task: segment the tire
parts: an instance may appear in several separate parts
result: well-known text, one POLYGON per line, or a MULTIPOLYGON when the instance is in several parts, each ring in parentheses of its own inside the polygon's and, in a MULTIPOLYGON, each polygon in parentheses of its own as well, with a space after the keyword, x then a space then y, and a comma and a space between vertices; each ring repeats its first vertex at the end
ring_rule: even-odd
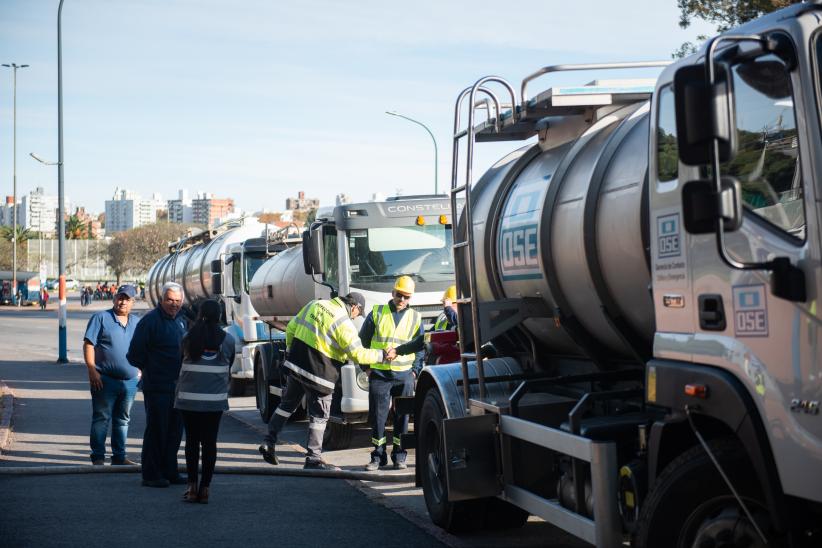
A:
POLYGON ((351 441, 354 428, 352 424, 348 423, 340 422, 329 420, 324 431, 323 446, 323 450, 340 450, 347 449, 351 446, 351 441))
POLYGON ((280 401, 279 397, 271 393, 270 388, 271 384, 270 379, 270 367, 263 363, 262 353, 258 352, 255 357, 254 364, 254 377, 256 406, 260 413, 262 421, 267 424, 270 418, 280 401))
MULTIPOLYGON (((672 547, 687 548, 702 546, 746 546, 753 548, 765 546, 702 446, 696 446, 677 457, 661 473, 641 510, 633 545, 638 548, 672 547)), ((709 447, 769 541, 769 545, 774 545, 775 539, 770 527, 770 521, 751 466, 742 446, 734 440, 721 439, 707 442, 709 447)))
POLYGON ((245 396, 246 391, 248 384, 246 379, 231 377, 229 383, 228 393, 229 397, 238 397, 245 396))
POLYGON ((455 533, 479 530, 483 528, 487 509, 490 499, 482 499, 453 502, 447 501, 447 490, 444 466, 445 460, 444 449, 441 444, 442 436, 441 432, 442 422, 446 416, 443 401, 437 389, 431 389, 425 395, 421 409, 418 423, 415 423, 415 429, 419 428, 417 456, 417 463, 422 481, 424 497, 430 518, 435 524, 449 532, 455 533))

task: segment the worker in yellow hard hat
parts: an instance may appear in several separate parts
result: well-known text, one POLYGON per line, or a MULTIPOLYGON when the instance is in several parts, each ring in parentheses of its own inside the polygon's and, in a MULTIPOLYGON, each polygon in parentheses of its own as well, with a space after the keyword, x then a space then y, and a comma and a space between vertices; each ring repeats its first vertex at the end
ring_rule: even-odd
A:
MULTIPOLYGON (((387 465, 385 426, 392 397, 413 395, 415 379, 423 363, 423 351, 399 355, 394 349, 398 346, 413 340, 422 334, 422 319, 420 314, 408 305, 415 290, 415 283, 410 276, 403 275, 396 279, 392 292, 392 298, 387 304, 374 306, 366 318, 360 331, 360 339, 365 347, 386 351, 386 361, 370 364, 369 383, 369 417, 371 422, 373 449, 370 462, 365 466, 368 471, 387 465)), ((395 470, 407 468, 406 462, 407 452, 401 447, 401 437, 408 430, 408 415, 397 415, 395 410, 393 420, 392 459, 395 470)))
POLYGON ((446 331, 456 329, 457 323, 456 303, 452 302, 456 300, 456 286, 451 284, 445 291, 441 300, 443 307, 443 311, 438 317, 434 326, 434 331, 446 331))

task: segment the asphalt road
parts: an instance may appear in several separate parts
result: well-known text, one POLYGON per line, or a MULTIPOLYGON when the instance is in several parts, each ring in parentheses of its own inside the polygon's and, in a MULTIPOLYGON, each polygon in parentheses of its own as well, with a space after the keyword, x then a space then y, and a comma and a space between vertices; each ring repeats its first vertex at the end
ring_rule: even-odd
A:
MULTIPOLYGON (((141 487, 139 473, 44 476, 0 476, 0 546, 143 546, 147 545, 204 546, 231 546, 239 544, 274 543, 284 546, 320 546, 330 543, 342 546, 446 546, 459 547, 548 546, 576 548, 589 546, 535 518, 517 531, 483 531, 458 537, 440 531, 428 519, 421 491, 411 483, 387 483, 252 475, 261 468, 267 468, 256 449, 264 430, 252 398, 232 398, 231 411, 223 416, 218 443, 218 464, 248 468, 249 475, 215 475, 209 506, 180 503, 183 487, 153 489, 141 487)), ((88 433, 91 409, 85 366, 80 362, 82 334, 89 315, 111 305, 99 302, 81 310, 76 299, 70 300, 68 336, 69 365, 56 365, 57 311, 0 307, 0 344, 4 350, 0 363, 0 377, 15 393, 12 445, 0 458, 0 467, 89 465, 88 433)), ((305 422, 288 424, 277 450, 283 467, 302 467, 306 429, 305 422)), ((355 436, 355 448, 325 453, 326 459, 348 470, 360 470, 368 459, 367 430, 355 436)), ((133 408, 127 448, 130 457, 139 460, 145 422, 141 393, 133 408)), ((139 302, 135 312, 145 311, 147 307, 139 302)), ((179 462, 185 464, 181 450, 179 462)))

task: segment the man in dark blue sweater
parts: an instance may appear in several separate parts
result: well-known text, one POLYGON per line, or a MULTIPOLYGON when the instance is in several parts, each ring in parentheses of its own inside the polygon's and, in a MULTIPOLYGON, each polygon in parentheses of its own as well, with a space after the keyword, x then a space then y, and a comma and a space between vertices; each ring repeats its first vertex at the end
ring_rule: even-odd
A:
POLYGON ((177 455, 181 443, 183 428, 181 414, 173 407, 176 384, 182 363, 181 341, 186 329, 186 322, 181 310, 183 297, 182 288, 179 284, 169 282, 164 285, 161 292, 162 300, 156 308, 144 316, 137 326, 126 357, 130 363, 142 371, 142 388, 146 413, 146 427, 144 435, 142 454, 142 485, 152 487, 166 487, 170 484, 185 484, 187 479, 178 474, 177 455))

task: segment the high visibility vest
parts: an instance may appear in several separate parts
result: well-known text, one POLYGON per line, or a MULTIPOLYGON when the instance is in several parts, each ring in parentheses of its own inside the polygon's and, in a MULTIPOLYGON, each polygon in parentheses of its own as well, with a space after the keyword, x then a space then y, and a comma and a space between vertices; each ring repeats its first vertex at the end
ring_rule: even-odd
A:
POLYGON ((375 352, 367 350, 363 347, 356 328, 349 317, 347 309, 341 299, 335 298, 330 300, 316 300, 309 303, 288 323, 286 334, 286 345, 290 348, 293 338, 297 338, 324 355, 339 362, 346 362, 350 356, 356 362, 366 364, 381 360, 375 352))
MULTIPOLYGON (((408 308, 400 321, 399 325, 395 325, 393 314, 388 304, 373 306, 372 317, 375 326, 375 330, 371 342, 371 348, 381 350, 396 347, 410 341, 421 325, 421 316, 417 311, 408 308)), ((398 371, 406 371, 411 369, 415 358, 414 354, 399 355, 394 361, 371 364, 371 369, 398 371)))
POLYGON ((435 323, 434 327, 434 331, 446 331, 448 328, 448 319, 444 311, 438 317, 435 323))

